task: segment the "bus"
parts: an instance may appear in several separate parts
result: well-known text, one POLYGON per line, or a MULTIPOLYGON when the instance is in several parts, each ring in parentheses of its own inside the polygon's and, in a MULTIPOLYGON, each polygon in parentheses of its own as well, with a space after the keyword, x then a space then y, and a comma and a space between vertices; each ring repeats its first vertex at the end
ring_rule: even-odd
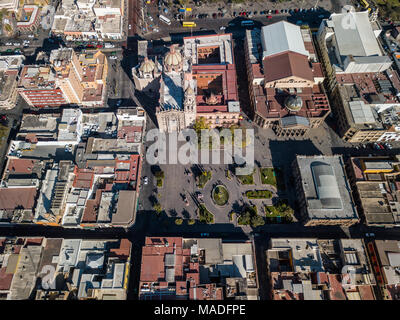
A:
POLYGON ((369 7, 369 3, 365 0, 362 0, 360 1, 364 8, 368 8, 369 7))
POLYGON ((241 22, 241 26, 254 26, 254 21, 250 20, 246 20, 241 22))
POLYGON ((183 21, 182 25, 184 26, 182 27, 196 27, 196 23, 194 22, 187 21, 183 21))
POLYGON ((171 20, 166 17, 162 15, 160 15, 159 18, 160 20, 168 25, 171 25, 171 20))

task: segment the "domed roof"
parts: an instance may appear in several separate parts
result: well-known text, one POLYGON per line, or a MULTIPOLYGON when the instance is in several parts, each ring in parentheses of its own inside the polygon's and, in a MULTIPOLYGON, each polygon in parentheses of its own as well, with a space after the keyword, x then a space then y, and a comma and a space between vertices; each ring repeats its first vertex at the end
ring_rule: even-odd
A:
POLYGON ((174 66, 178 66, 182 61, 182 57, 178 50, 177 52, 174 47, 173 45, 170 49, 170 50, 165 57, 165 64, 167 65, 174 66))
POLYGON ((303 104, 301 97, 294 95, 286 98, 285 105, 286 108, 290 111, 296 112, 298 111, 302 108, 303 104))
POLYGON ((151 60, 146 57, 142 63, 141 64, 139 68, 140 71, 144 73, 148 73, 152 72, 155 68, 155 63, 151 60))

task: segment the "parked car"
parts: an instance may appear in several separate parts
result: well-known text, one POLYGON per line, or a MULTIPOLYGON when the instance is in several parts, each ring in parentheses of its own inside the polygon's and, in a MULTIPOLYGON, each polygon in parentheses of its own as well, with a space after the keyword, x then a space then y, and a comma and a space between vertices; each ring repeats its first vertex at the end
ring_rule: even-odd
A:
POLYGON ((143 179, 145 185, 149 184, 148 183, 148 178, 146 175, 143 179))
POLYGON ((225 30, 227 28, 225 26, 221 26, 220 29, 221 30, 225 30))
POLYGON ((269 15, 268 14, 267 19, 272 19, 272 17, 273 16, 269 15))
POLYGON ((109 58, 112 60, 116 60, 117 58, 117 56, 110 56, 109 58))

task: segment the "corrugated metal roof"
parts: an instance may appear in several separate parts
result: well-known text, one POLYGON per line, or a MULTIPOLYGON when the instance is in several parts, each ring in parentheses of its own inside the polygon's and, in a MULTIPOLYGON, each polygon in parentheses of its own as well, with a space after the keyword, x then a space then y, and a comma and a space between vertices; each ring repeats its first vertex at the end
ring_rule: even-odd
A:
POLYGON ((300 27, 285 21, 281 21, 267 26, 262 27, 261 34, 261 39, 263 50, 263 58, 269 56, 287 51, 291 51, 308 56, 310 54, 306 51, 300 29, 300 27))
POLYGON ((350 55, 357 56, 371 56, 376 55, 381 56, 382 54, 376 38, 371 26, 368 15, 368 11, 361 12, 357 12, 338 14, 332 14, 330 18, 334 24, 334 29, 337 43, 340 54, 344 56, 350 55))

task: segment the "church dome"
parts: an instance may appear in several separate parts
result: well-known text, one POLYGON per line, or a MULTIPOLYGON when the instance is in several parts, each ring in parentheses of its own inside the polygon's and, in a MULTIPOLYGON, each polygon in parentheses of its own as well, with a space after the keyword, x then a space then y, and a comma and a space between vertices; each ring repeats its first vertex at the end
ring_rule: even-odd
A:
POLYGON ((182 57, 178 50, 176 52, 174 45, 170 50, 165 57, 165 65, 170 66, 178 66, 180 65, 182 61, 182 57))
POLYGON ((286 98, 285 102, 285 106, 289 111, 296 112, 298 111, 302 108, 303 104, 301 97, 294 95, 296 96, 290 96, 286 98))
POLYGON ((147 58, 145 58, 145 59, 141 64, 139 68, 140 71, 144 73, 151 73, 155 68, 155 63, 151 60, 147 58))

